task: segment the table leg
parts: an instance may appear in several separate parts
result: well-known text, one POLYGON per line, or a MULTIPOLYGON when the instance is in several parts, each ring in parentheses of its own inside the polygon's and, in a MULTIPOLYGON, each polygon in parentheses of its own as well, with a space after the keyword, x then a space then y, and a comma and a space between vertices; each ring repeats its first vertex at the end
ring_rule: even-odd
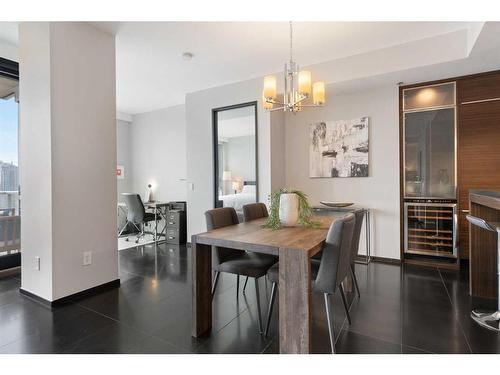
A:
POLYGON ((211 266, 211 245, 197 244, 195 235, 193 236, 191 246, 192 256, 192 337, 200 337, 209 334, 212 326, 212 309, 211 286, 212 277, 211 266))
POLYGON ((303 354, 310 353, 311 343, 311 272, 310 259, 308 253, 303 250, 280 248, 279 253, 279 329, 280 353, 293 354, 303 354))

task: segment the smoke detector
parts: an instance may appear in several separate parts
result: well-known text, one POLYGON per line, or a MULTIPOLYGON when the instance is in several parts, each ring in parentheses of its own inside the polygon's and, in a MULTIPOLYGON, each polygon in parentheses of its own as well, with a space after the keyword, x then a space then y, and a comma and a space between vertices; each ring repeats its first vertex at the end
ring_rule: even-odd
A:
POLYGON ((184 52, 182 55, 183 60, 188 61, 189 61, 194 57, 193 53, 189 52, 184 52))

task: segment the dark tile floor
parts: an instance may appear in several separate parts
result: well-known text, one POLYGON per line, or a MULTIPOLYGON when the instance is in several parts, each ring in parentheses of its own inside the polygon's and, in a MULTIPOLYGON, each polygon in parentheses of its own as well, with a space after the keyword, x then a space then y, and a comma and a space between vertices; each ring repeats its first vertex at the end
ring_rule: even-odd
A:
MULTIPOLYGON (((269 337, 265 338, 258 333, 254 284, 249 282, 246 293, 237 298, 235 275, 222 275, 214 301, 214 316, 213 333, 209 338, 195 339, 190 336, 191 310, 190 249, 163 244, 157 247, 149 246, 119 252, 122 287, 51 310, 19 294, 20 275, 0 278, 0 353, 278 353, 277 328, 277 308, 275 308, 269 337)), ((467 274, 441 271, 432 269, 371 263, 356 266, 361 292, 361 300, 350 294, 352 325, 347 324, 339 296, 334 297, 334 318, 337 353, 500 353, 500 336, 477 326, 469 317, 471 307, 495 308, 495 301, 472 301, 467 292, 467 274)), ((329 343, 322 296, 313 294, 313 353, 329 353, 329 343)), ((260 279, 263 316, 266 309, 271 285, 260 279)))

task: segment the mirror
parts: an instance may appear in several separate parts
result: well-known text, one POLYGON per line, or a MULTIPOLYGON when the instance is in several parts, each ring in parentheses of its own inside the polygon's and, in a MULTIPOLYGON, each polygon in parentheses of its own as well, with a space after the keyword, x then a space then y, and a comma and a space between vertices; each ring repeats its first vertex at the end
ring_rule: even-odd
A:
POLYGON ((257 102, 251 102, 217 109, 213 109, 213 129, 214 169, 214 207, 234 207, 240 219, 242 215, 242 208, 245 204, 258 202, 257 155, 257 102))

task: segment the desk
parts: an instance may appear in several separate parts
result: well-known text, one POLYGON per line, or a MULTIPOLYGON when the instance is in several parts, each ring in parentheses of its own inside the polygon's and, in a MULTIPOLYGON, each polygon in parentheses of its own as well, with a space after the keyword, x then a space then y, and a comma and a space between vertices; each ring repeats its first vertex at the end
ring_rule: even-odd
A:
MULTIPOLYGON (((166 202, 156 201, 154 202, 143 202, 145 209, 152 210, 155 215, 155 232, 145 232, 154 235, 154 240, 157 241, 158 237, 161 236, 166 237, 167 217, 168 210, 172 202, 166 202), (164 225, 160 232, 158 232, 158 220, 164 220, 164 225)), ((118 202, 117 206, 118 210, 118 217, 120 214, 122 211, 126 217, 127 213, 127 208, 126 204, 122 202, 118 202)), ((122 229, 118 228, 119 237, 126 228, 128 223, 127 221, 122 229)))
POLYGON ((192 236, 192 303, 193 307, 192 326, 192 336, 201 337, 209 334, 212 326, 212 308, 211 287, 212 281, 211 246, 218 246, 279 256, 279 331, 280 353, 310 353, 311 343, 311 275, 310 258, 320 251, 331 223, 335 220, 336 216, 326 216, 314 216, 313 220, 321 223, 318 228, 293 227, 276 230, 269 229, 264 227, 265 219, 260 219, 214 230, 192 236))
POLYGON ((166 237, 167 217, 168 210, 170 206, 170 202, 154 201, 156 202, 145 202, 144 205, 146 209, 154 210, 155 218, 155 223, 154 240, 157 241, 159 236, 166 237), (162 230, 158 233, 158 220, 164 220, 164 224, 162 230))

